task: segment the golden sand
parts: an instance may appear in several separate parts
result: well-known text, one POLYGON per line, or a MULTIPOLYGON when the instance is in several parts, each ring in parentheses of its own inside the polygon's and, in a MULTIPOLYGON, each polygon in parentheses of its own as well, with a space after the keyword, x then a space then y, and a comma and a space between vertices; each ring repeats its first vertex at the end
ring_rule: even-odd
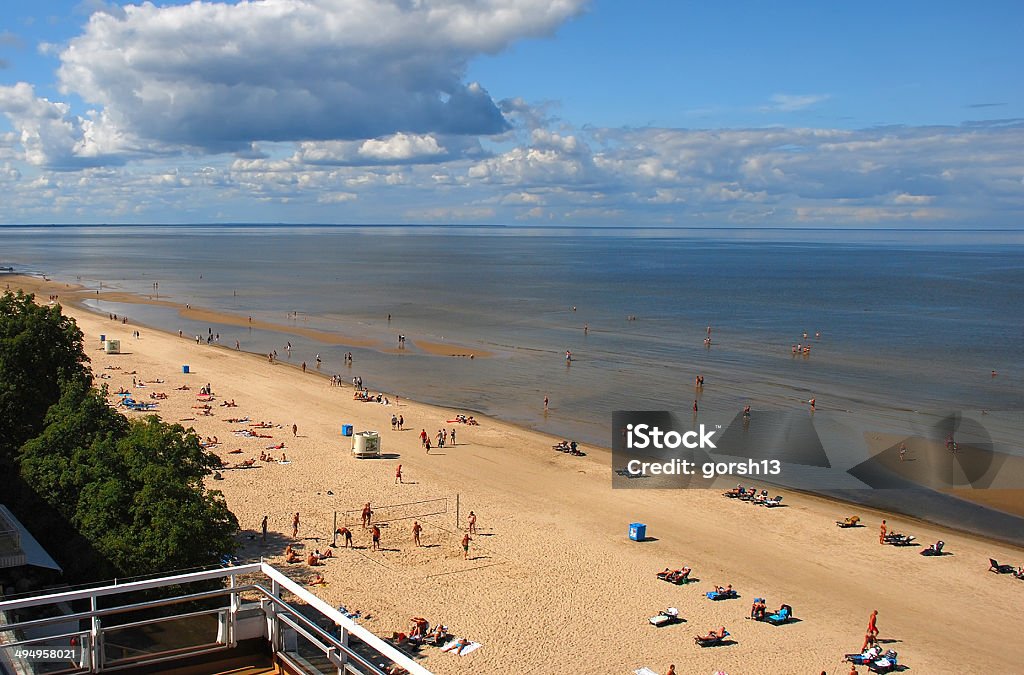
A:
POLYGON ((410 616, 424 616, 484 645, 464 658, 424 647, 425 666, 438 673, 629 673, 643 665, 663 673, 671 662, 682 673, 848 673, 841 656, 859 649, 870 612, 877 608, 881 639, 916 673, 1017 673, 1024 662, 1024 646, 1017 629, 1024 582, 987 572, 989 556, 1014 565, 1024 563, 1024 551, 935 526, 784 491, 784 508, 769 509, 727 499, 710 490, 612 490, 607 451, 587 447, 588 457, 572 457, 550 449, 558 439, 484 417, 479 427, 445 423, 459 412, 403 400, 397 407, 353 401, 351 388, 330 387, 323 378, 270 363, 261 358, 146 329, 138 341, 130 336, 134 328, 70 307, 84 334, 94 371, 113 391, 137 381, 165 380, 132 390, 137 400, 149 401, 149 392, 165 392, 158 414, 222 441, 214 450, 231 465, 269 451, 291 463, 255 462, 256 468, 225 471, 210 487, 222 490, 242 525, 243 559, 268 558, 296 578, 309 578, 311 567, 285 564, 280 554, 287 543, 324 550, 330 543, 335 511, 355 534, 356 550, 334 549, 335 558, 319 568, 329 583, 313 590, 333 604, 362 610, 364 626, 382 636, 408 629, 410 616), (424 547, 412 546, 412 519, 387 521, 380 553, 369 550, 369 534, 360 527, 358 511, 367 500, 382 514, 384 505, 448 498, 446 514, 421 517, 424 547), (926 544, 942 538, 952 555, 928 559, 913 549, 878 544, 878 525, 885 516, 889 529, 910 533, 926 544), (384 459, 356 460, 340 425, 381 431, 384 459), (745 620, 754 597, 765 597, 770 609, 789 603, 800 621, 779 627, 745 620), (457 429, 457 446, 425 453, 417 436, 422 428, 434 435, 441 426, 457 429), (701 650, 691 636, 725 625, 735 644, 701 650), (655 578, 658 570, 690 565, 697 583, 677 587, 655 578), (273 438, 239 438, 231 431, 249 426, 224 419, 246 417, 276 425, 259 431, 273 438), (655 629, 647 618, 671 605, 687 623, 655 629), (467 561, 459 545, 470 509, 480 517, 467 561), (217 396, 210 416, 198 415, 196 393, 209 382, 217 396), (703 594, 717 584, 733 584, 741 599, 711 602, 703 594), (125 354, 108 355, 100 351, 99 333, 121 340, 125 354), (645 522, 650 540, 639 544, 626 538, 629 522, 645 522), (833 521, 857 512, 867 527, 839 530, 833 521), (262 543, 258 528, 263 515, 269 515, 270 541, 262 543), (391 431, 391 415, 404 415, 406 432, 391 431), (291 539, 292 513, 300 512, 299 541, 291 539), (404 484, 395 484, 395 469, 401 462, 404 484), (234 398, 237 408, 218 406, 234 398), (461 518, 454 519, 457 494, 461 518))

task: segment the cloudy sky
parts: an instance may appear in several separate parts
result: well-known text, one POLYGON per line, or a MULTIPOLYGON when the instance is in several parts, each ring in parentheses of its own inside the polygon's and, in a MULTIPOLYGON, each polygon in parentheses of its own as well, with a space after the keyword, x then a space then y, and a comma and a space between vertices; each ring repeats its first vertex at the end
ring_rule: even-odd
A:
POLYGON ((1020 2, 706 2, 675 0, 278 0, 131 3, 106 0, 2 0, 0 15, 0 223, 238 222, 871 227, 1020 227, 1024 205, 1024 4, 1020 2))

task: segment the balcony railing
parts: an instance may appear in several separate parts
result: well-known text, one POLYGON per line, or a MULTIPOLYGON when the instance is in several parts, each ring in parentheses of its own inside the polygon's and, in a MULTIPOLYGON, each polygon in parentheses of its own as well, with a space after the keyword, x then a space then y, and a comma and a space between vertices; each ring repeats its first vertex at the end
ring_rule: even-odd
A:
POLYGON ((422 665, 338 611, 267 563, 252 564, 0 602, 0 671, 5 668, 19 675, 66 675, 109 672, 228 651, 242 640, 267 639, 276 659, 296 673, 382 675, 392 663, 415 675, 431 675, 422 665), (138 602, 115 601, 117 596, 171 588, 174 596, 138 602), (219 583, 224 587, 188 592, 181 589, 190 585, 219 583), (298 602, 285 600, 284 593, 292 594, 298 602))

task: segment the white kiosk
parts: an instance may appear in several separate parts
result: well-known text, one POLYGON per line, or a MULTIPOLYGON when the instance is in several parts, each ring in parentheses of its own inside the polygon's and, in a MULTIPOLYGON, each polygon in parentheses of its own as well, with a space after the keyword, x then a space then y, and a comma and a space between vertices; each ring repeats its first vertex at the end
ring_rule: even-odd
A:
POLYGON ((360 431, 353 434, 352 453, 356 458, 380 458, 381 454, 379 433, 375 431, 360 431))

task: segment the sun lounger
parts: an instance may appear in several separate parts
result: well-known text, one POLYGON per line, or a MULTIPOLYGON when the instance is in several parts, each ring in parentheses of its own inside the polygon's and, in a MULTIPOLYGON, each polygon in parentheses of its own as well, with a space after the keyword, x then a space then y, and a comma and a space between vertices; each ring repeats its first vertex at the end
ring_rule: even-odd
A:
POLYGON ((678 608, 670 607, 660 612, 658 615, 649 618, 649 623, 657 627, 661 627, 682 622, 678 615, 678 608))
POLYGON ((836 525, 841 528, 847 528, 858 527, 860 519, 859 516, 851 516, 846 518, 842 521, 836 521, 836 525))
POLYGON ((707 598, 714 601, 737 598, 739 594, 734 590, 720 591, 710 591, 705 594, 707 598))
POLYGON ((787 605, 783 605, 778 612, 766 615, 766 620, 773 625, 781 625, 793 619, 791 606, 787 605))
POLYGON ((943 555, 942 550, 944 546, 944 541, 939 540, 934 544, 931 545, 927 548, 922 550, 920 554, 924 556, 939 556, 943 555))
POLYGON ((990 566, 989 571, 1002 574, 1007 574, 1015 572, 1014 568, 1010 565, 1006 564, 1000 564, 994 559, 990 559, 990 566))
POLYGON ((729 632, 726 630, 722 636, 694 636, 695 643, 702 647, 707 647, 722 644, 725 638, 730 636, 729 632))

